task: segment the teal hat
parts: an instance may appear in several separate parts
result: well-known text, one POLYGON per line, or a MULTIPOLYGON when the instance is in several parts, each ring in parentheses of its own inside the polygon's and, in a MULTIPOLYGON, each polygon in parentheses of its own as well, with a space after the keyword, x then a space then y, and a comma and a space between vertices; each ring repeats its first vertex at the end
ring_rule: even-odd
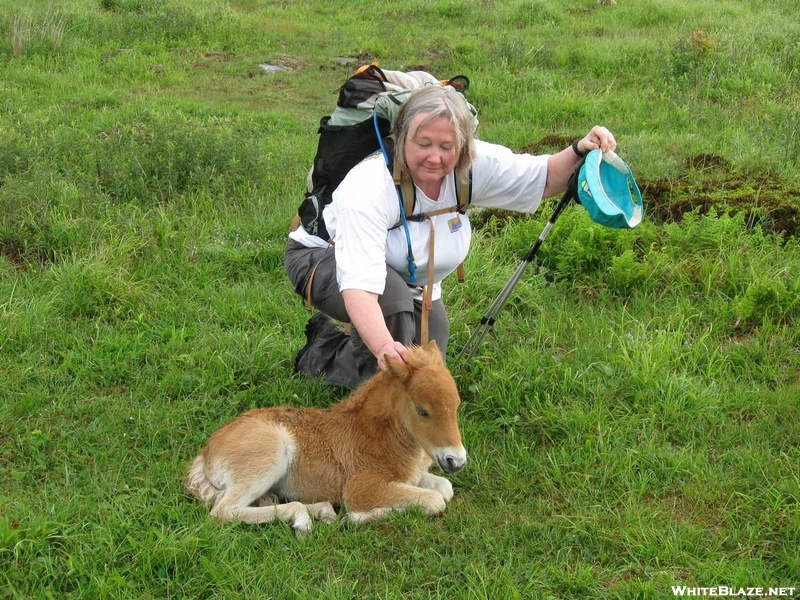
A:
POLYGON ((613 152, 602 153, 598 148, 588 153, 578 175, 577 190, 579 200, 594 221, 605 226, 615 228, 634 228, 642 221, 644 209, 642 197, 629 166, 613 152))

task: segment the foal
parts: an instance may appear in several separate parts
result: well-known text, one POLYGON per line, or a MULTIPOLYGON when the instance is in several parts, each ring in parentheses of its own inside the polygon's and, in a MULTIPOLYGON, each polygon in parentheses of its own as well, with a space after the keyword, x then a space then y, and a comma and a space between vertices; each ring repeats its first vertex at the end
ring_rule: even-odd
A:
POLYGON ((211 515, 223 520, 262 523, 277 519, 289 522, 299 535, 311 529, 311 517, 328 522, 335 520, 334 505, 346 504, 347 520, 359 525, 382 517, 392 511, 415 505, 429 515, 441 514, 454 492, 448 479, 427 472, 434 460, 445 474, 456 472, 466 464, 467 453, 462 444, 456 414, 460 401, 456 385, 434 341, 424 347, 409 347, 408 363, 388 361, 387 369, 375 375, 344 400, 327 409, 305 409, 278 407, 253 409, 218 429, 192 465, 185 483, 187 491, 211 506, 211 515))

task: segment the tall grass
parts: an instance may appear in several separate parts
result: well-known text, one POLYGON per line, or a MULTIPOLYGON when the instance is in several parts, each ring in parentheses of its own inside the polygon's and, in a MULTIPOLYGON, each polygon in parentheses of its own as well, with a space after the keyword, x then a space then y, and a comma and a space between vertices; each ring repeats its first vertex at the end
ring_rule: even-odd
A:
POLYGON ((12 17, 9 34, 10 40, 10 53, 12 57, 18 57, 30 52, 41 51, 46 53, 57 54, 61 50, 64 36, 65 22, 64 17, 57 12, 45 12, 35 24, 32 14, 28 11, 16 14, 12 17))
POLYGON ((800 35, 796 2, 706 2, 655 0, 601 6, 593 0, 448 0, 350 4, 200 0, 71 0, 59 4, 10 0, 0 6, 0 484, 0 591, 8 598, 368 598, 671 598, 671 586, 799 587, 800 383, 797 94, 800 35), (457 494, 440 520, 409 511, 364 529, 319 526, 302 542, 285 525, 249 526, 217 523, 181 489, 188 463, 215 428, 249 408, 273 405, 328 406, 341 392, 292 373, 307 315, 283 274, 285 236, 315 150, 318 119, 331 110, 338 87, 351 70, 336 57, 375 60, 387 68, 426 68, 442 77, 463 73, 471 78, 470 100, 479 108, 480 136, 525 151, 554 152, 598 122, 611 126, 644 191, 647 219, 632 232, 601 228, 577 205, 564 211, 473 362, 459 364, 454 357, 538 235, 553 205, 549 200, 534 218, 489 211, 473 213, 475 232, 464 284, 444 283, 452 330, 450 363, 464 401, 460 418, 470 464, 452 479, 457 494), (291 68, 269 76, 259 63, 291 68))

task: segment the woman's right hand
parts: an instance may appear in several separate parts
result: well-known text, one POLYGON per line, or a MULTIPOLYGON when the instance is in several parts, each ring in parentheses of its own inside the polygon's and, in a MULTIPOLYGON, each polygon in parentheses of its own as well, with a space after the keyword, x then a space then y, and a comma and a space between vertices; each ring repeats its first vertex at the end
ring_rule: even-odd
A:
POLYGON ((386 361, 389 360, 396 362, 407 362, 408 355, 406 347, 402 343, 395 341, 391 341, 384 344, 379 350, 377 355, 378 365, 380 369, 385 371, 387 367, 386 361))

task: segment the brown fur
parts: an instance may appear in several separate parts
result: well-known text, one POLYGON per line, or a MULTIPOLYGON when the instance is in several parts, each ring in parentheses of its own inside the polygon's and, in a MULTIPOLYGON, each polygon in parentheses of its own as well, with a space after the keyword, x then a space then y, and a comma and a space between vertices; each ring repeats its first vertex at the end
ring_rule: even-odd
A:
POLYGON ((346 504, 349 522, 363 523, 410 505, 418 505, 428 514, 440 514, 453 494, 449 480, 427 472, 435 460, 445 473, 457 471, 467 462, 456 418, 460 399, 454 382, 434 341, 425 348, 410 348, 408 364, 390 362, 386 371, 378 373, 346 399, 327 409, 299 409, 284 406, 251 410, 217 430, 191 466, 185 489, 211 507, 211 514, 221 519, 257 523, 279 519, 291 522, 299 534, 309 530, 312 517, 327 521, 335 519, 334 505, 346 504))

